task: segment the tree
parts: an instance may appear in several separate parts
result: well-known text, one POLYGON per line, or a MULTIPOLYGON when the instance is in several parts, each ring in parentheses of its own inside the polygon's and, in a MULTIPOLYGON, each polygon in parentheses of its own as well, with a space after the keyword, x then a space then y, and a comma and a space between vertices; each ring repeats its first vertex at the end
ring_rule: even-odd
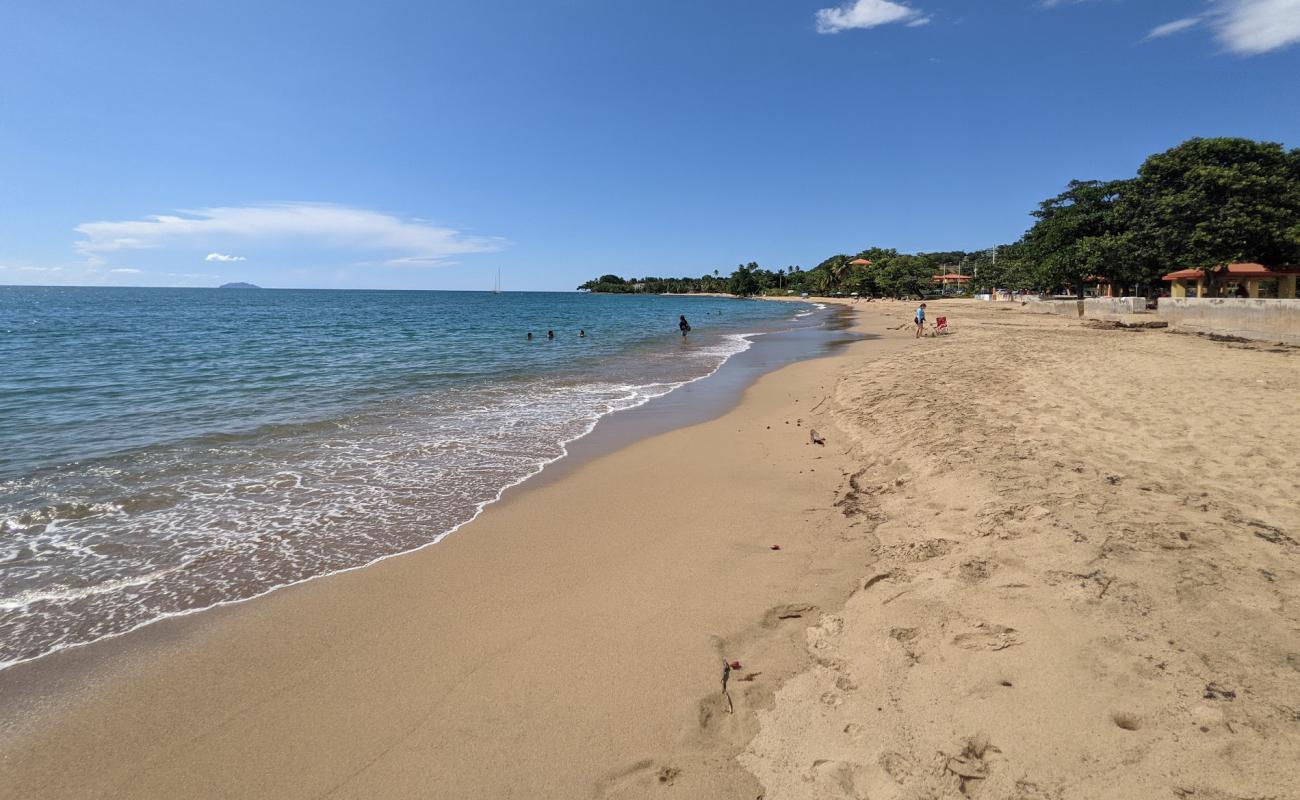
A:
POLYGON ((1043 202, 1033 214, 1039 221, 1021 239, 1026 255, 1034 261, 1039 283, 1050 288, 1065 286, 1075 289, 1081 297, 1085 277, 1092 275, 1106 276, 1113 268, 1115 258, 1123 255, 1115 206, 1132 182, 1124 181, 1084 181, 1072 180, 1064 192, 1043 202))
POLYGON ((743 297, 751 296, 758 293, 762 287, 756 275, 758 265, 753 262, 747 265, 738 265, 737 270, 733 272, 730 278, 728 289, 731 294, 743 297))
POLYGON ((933 260, 925 256, 906 254, 898 254, 883 257, 873 263, 872 268, 878 288, 884 294, 896 297, 909 297, 921 295, 935 286, 933 281, 936 265, 933 260))
POLYGON ((1204 268, 1209 296, 1217 296, 1223 286, 1219 266, 1243 260, 1273 266, 1300 262, 1300 149, 1286 150, 1281 144, 1238 138, 1196 138, 1145 160, 1131 191, 1125 195, 1121 210, 1130 233, 1129 245, 1137 259, 1152 269, 1204 268))

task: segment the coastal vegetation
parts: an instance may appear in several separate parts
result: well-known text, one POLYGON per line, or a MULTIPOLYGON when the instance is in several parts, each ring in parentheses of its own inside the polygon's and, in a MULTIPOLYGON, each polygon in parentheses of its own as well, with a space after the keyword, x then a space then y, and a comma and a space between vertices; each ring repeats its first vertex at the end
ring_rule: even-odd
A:
POLYGON ((739 296, 800 293, 911 297, 941 291, 936 276, 952 273, 962 275, 961 290, 999 289, 1082 293, 1087 284, 1110 283, 1139 294, 1151 294, 1161 286, 1161 276, 1176 269, 1205 269, 1210 297, 1221 293, 1221 280, 1214 267, 1233 262, 1256 262, 1271 266, 1300 263, 1300 149, 1287 150, 1280 144, 1240 138, 1195 138, 1146 159, 1133 178, 1114 180, 1072 180, 1060 194, 1042 201, 1032 213, 1035 222, 1017 241, 981 250, 913 253, 871 246, 854 254, 835 254, 807 271, 796 265, 773 270, 749 261, 724 274, 719 269, 697 278, 623 278, 612 273, 580 285, 579 290, 612 293, 728 293, 739 296))

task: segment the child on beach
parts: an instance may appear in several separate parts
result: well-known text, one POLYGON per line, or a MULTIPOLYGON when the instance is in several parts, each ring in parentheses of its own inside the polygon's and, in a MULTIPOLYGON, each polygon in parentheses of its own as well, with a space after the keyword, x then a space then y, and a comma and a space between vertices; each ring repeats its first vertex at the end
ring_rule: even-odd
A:
POLYGON ((921 338, 924 334, 926 303, 922 302, 915 311, 916 338, 921 338))

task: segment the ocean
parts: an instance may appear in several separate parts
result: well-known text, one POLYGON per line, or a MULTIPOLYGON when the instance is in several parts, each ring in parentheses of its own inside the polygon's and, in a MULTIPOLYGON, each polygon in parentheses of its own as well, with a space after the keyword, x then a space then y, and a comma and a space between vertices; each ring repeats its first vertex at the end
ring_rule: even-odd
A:
POLYGON ((0 287, 0 667, 138 628, 155 620, 254 597, 267 591, 435 543, 476 516, 505 490, 535 475, 608 414, 635 407, 713 372, 764 333, 819 324, 811 306, 715 298, 532 293, 0 287), (685 341, 677 332, 677 314, 686 314, 694 329, 685 341))

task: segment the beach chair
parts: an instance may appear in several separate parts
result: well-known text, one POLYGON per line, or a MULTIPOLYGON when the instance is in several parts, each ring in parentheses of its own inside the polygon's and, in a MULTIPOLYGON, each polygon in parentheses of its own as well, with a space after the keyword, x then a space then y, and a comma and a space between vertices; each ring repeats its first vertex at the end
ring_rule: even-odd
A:
POLYGON ((948 333, 947 317, 941 316, 936 318, 935 323, 935 335, 943 335, 948 333))

